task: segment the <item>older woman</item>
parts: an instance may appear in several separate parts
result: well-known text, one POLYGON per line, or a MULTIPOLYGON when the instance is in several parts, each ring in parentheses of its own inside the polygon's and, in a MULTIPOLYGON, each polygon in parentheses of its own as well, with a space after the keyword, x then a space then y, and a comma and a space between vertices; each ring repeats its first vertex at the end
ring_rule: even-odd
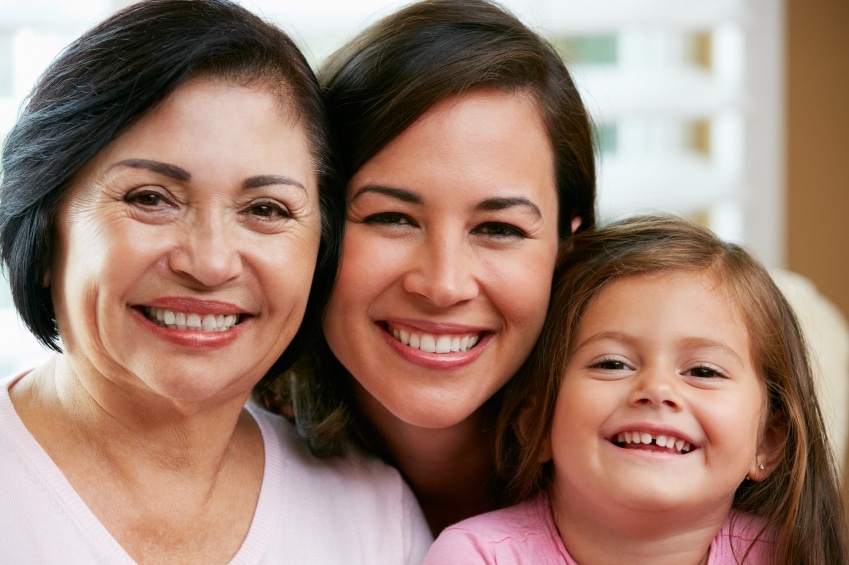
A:
POLYGON ((353 440, 372 449, 401 470, 419 499, 433 533, 455 521, 497 506, 499 485, 492 455, 494 422, 500 390, 525 360, 541 329, 548 304, 557 249, 573 232, 593 226, 595 182, 593 145, 587 113, 563 63, 550 45, 511 15, 486 0, 424 0, 387 17, 344 46, 319 72, 339 135, 347 194, 347 222, 338 277, 322 319, 329 353, 318 348, 313 369, 301 371, 292 396, 300 427, 318 453, 342 451, 353 426, 353 440))
MULTIPOLYGON (((47 364, 4 381, 0 395, 0 561, 11 563, 261 563, 285 560, 308 563, 399 563, 419 561, 430 538, 414 499, 395 470, 354 453, 349 459, 325 462, 313 459, 285 421, 246 402, 254 387, 283 355, 275 373, 298 351, 291 346, 304 316, 321 242, 332 248, 339 228, 329 147, 319 87, 301 54, 284 33, 230 2, 212 0, 169 0, 137 3, 100 24, 71 45, 43 76, 5 144, 0 202, 0 249, 20 315, 36 337, 58 352, 47 364)), ((327 255, 325 269, 334 270, 333 256, 327 255)))

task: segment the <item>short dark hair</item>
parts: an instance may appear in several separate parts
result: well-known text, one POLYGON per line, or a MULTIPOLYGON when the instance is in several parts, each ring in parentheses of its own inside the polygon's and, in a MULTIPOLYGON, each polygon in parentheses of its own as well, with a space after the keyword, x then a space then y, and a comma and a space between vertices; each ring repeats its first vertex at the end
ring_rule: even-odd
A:
MULTIPOLYGON (((586 109, 564 63, 551 44, 497 4, 486 0, 424 0, 399 10, 374 24, 333 54, 317 72, 327 97, 329 114, 342 167, 342 179, 347 182, 367 162, 429 110, 445 100, 480 89, 491 89, 532 98, 543 120, 551 144, 558 201, 558 231, 561 242, 570 236, 572 218, 581 216, 581 231, 595 225, 595 158, 591 125, 586 109)), ((351 376, 336 358, 322 337, 278 391, 265 399, 268 405, 275 404, 294 411, 296 425, 317 455, 332 455, 343 452, 350 438, 379 453, 383 448, 358 417, 351 376)))
POLYGON ((317 73, 327 96, 332 123, 338 135, 338 148, 346 182, 377 153, 430 109, 444 100, 478 89, 492 89, 531 95, 543 119, 552 148, 559 205, 558 223, 560 239, 570 236, 572 217, 581 216, 580 230, 592 227, 595 220, 595 160, 591 125, 586 109, 565 65, 551 44, 497 4, 486 0, 425 0, 408 6, 376 23, 331 56, 317 73))
MULTIPOLYGON (((278 91, 280 100, 293 107, 291 114, 303 124, 318 175, 322 221, 322 246, 307 318, 314 320, 335 275, 341 231, 344 197, 330 140, 322 94, 315 76, 298 48, 282 30, 228 0, 164 0, 138 2, 106 19, 69 45, 42 75, 4 145, 0 189, 0 256, 7 270, 15 306, 27 327, 45 346, 60 352, 59 337, 49 288, 43 288, 54 250, 53 223, 72 176, 89 160, 192 77, 209 76, 246 84, 264 83, 278 91)), ((290 346, 275 369, 288 364, 298 352, 290 346)))
POLYGON ((549 440, 556 400, 582 317, 604 288, 613 282, 631 276, 669 272, 693 272, 711 278, 745 320, 751 344, 754 365, 765 390, 767 402, 765 424, 784 438, 778 466, 762 481, 745 481, 736 490, 732 508, 763 517, 775 530, 775 563, 842 563, 849 548, 849 533, 841 504, 835 463, 827 439, 803 334, 792 309, 763 266, 741 246, 722 241, 708 229, 674 216, 641 216, 617 222, 599 230, 584 233, 572 240, 571 250, 564 247, 558 260, 549 313, 536 347, 516 377, 506 385, 498 426, 496 452, 498 472, 506 484, 507 503, 516 503, 547 489, 552 479, 552 463, 539 464, 539 455, 549 440))

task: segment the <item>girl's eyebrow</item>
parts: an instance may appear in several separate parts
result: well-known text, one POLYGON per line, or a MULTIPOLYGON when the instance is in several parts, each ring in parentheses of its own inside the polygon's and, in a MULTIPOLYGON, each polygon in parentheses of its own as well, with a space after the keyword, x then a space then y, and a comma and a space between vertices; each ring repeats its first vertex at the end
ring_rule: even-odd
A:
POLYGON ((688 347, 700 349, 711 349, 715 348, 720 349, 730 354, 742 363, 743 360, 737 351, 722 341, 708 338, 698 337, 694 337, 683 340, 683 341, 688 347))
MULTIPOLYGON (((730 354, 742 363, 743 360, 740 355, 731 347, 722 341, 703 337, 689 337, 683 339, 680 343, 691 349, 720 349, 730 354)), ((615 331, 603 331, 589 337, 574 347, 573 353, 588 345, 598 341, 608 340, 631 344, 640 339, 623 332, 615 331)))
MULTIPOLYGON (((414 192, 406 189, 381 185, 373 185, 365 185, 356 190, 351 199, 352 202, 362 195, 369 193, 377 193, 409 203, 421 205, 424 202, 421 196, 414 192)), ((484 211, 497 211, 520 206, 529 208, 537 217, 542 217, 542 213, 538 206, 528 199, 524 197, 493 197, 482 201, 475 207, 479 210, 484 211)))

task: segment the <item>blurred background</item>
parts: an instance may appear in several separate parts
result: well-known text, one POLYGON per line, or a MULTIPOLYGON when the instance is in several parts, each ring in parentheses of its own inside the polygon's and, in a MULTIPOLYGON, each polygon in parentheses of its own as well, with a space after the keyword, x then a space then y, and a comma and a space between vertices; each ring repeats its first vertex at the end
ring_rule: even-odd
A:
MULTIPOLYGON (((849 2, 843 0, 505 0, 501 3, 534 28, 548 36, 570 66, 596 124, 600 150, 599 216, 604 221, 639 211, 660 210, 683 213, 716 230, 722 237, 744 243, 770 266, 802 275, 813 291, 844 316, 849 312, 849 155, 849 107, 849 2)), ((69 42, 99 20, 130 2, 118 0, 0 0, 0 133, 4 138, 31 86, 48 63, 69 42)), ((283 26, 292 35, 315 65, 363 26, 407 3, 395 0, 241 0, 242 4, 283 26)), ((18 322, 3 278, 0 285, 0 375, 8 375, 36 364, 45 354, 18 322)))

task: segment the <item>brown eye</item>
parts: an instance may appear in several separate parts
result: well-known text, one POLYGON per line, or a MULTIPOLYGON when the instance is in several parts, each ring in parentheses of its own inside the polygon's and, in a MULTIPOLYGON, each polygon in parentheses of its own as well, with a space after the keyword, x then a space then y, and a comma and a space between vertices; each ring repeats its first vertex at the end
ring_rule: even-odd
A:
POLYGON ((273 202, 258 202, 252 204, 244 210, 244 213, 253 216, 265 219, 285 218, 289 218, 292 216, 285 207, 273 202))
POLYGON ((160 203, 162 199, 158 195, 150 194, 144 194, 136 197, 135 201, 143 205, 154 206, 160 203))
POLYGON ((125 199, 126 202, 139 205, 144 207, 155 208, 171 204, 170 200, 167 200, 166 197, 159 193, 154 191, 140 191, 129 194, 125 199))
POLYGON ((700 378, 721 378, 726 376, 719 371, 711 367, 707 366, 698 366, 692 368, 687 371, 687 374, 700 378))
POLYGON ((412 220, 404 214, 393 212, 383 212, 381 213, 374 214, 365 218, 364 223, 384 225, 413 225, 412 220))
POLYGON ((478 226, 472 231, 479 234, 491 237, 500 238, 516 237, 521 238, 526 238, 527 234, 519 228, 510 224, 498 222, 488 222, 478 226))
POLYGON ((593 364, 589 367, 597 369, 615 371, 624 370, 628 368, 625 362, 617 359, 604 359, 593 364))

